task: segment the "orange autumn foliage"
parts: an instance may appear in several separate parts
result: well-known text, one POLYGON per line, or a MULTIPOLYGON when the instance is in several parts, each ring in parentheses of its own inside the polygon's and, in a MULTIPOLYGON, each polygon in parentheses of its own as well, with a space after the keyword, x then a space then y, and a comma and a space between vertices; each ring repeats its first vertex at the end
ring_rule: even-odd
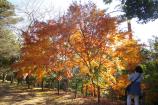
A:
MULTIPOLYGON (((97 85, 103 88, 108 87, 113 87, 118 89, 122 88, 127 83, 124 82, 127 78, 120 76, 118 79, 116 76, 119 71, 129 68, 131 71, 135 66, 141 62, 140 45, 133 39, 129 39, 129 33, 118 30, 118 23, 117 18, 108 16, 104 10, 97 9, 96 5, 92 3, 84 5, 73 3, 69 8, 67 12, 57 20, 50 20, 46 22, 40 22, 36 21, 28 30, 23 33, 23 46, 21 50, 21 56, 19 61, 13 66, 19 68, 32 66, 31 73, 36 75, 39 80, 45 76, 47 76, 50 72, 54 72, 58 74, 57 80, 61 80, 64 76, 69 79, 73 77, 71 69, 77 66, 80 70, 79 74, 82 78, 88 76, 88 84, 92 84, 92 81, 97 85), (97 69, 94 68, 97 67, 97 69)), ((91 91, 94 90, 92 86, 90 86, 91 91)), ((24 72, 28 72, 27 70, 24 72)))

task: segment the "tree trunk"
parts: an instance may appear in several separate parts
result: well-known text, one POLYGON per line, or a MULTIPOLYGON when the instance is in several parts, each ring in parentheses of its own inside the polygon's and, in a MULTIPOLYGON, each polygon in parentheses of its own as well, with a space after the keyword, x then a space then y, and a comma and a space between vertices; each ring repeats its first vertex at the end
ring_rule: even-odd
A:
POLYGON ((4 84, 6 77, 6 73, 3 73, 3 77, 2 80, 4 81, 2 81, 4 84))
POLYGON ((100 105, 100 86, 97 87, 98 93, 98 105, 100 105))
POLYGON ((58 80, 58 96, 60 93, 59 94, 60 89, 60 80, 58 80))
POLYGON ((69 85, 69 81, 70 80, 66 79, 66 93, 68 91, 69 85))
POLYGON ((28 89, 30 89, 30 84, 28 82, 28 89))
POLYGON ((86 96, 88 96, 88 86, 86 84, 86 96))
POLYGON ((35 80, 33 82, 33 87, 36 87, 36 83, 37 84, 35 80))
POLYGON ((129 38, 130 39, 132 39, 132 32, 131 21, 129 19, 127 22, 128 30, 129 33, 130 31, 129 38))
MULTIPOLYGON (((92 96, 95 97, 96 96, 95 85, 93 81, 93 78, 92 80, 92 84, 94 89, 93 92, 92 96)), ((98 78, 97 81, 98 83, 98 78)))
POLYGON ((49 84, 49 89, 52 89, 52 81, 50 79, 49 84))
POLYGON ((93 82, 94 90, 94 97, 96 97, 95 85, 93 82))
POLYGON ((41 86, 43 92, 44 89, 44 80, 42 78, 42 81, 41 86))
POLYGON ((54 84, 54 80, 51 80, 51 88, 54 89, 54 85, 52 84, 54 84))
POLYGON ((84 94, 83 89, 83 81, 82 84, 81 90, 82 96, 84 94))
POLYGON ((18 77, 17 79, 17 85, 21 84, 20 83, 20 79, 18 77))
POLYGON ((75 91, 75 99, 77 96, 77 91, 78 83, 77 85, 77 80, 76 78, 76 82, 75 91))
POLYGON ((14 80, 14 75, 11 75, 10 78, 11 81, 10 84, 13 84, 14 80))
POLYGON ((28 76, 27 75, 26 80, 28 87, 29 90, 30 88, 30 77, 28 76))

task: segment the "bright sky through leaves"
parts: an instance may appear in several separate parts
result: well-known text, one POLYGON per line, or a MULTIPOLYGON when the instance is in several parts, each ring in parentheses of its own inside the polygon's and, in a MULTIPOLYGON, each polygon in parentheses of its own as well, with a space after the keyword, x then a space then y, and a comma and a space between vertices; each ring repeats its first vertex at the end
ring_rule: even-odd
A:
MULTIPOLYGON (((20 12, 24 12, 24 11, 26 12, 34 10, 40 11, 40 14, 38 13, 36 14, 38 18, 39 17, 41 16, 41 12, 42 13, 43 13, 43 17, 51 19, 50 18, 55 15, 56 17, 59 13, 63 13, 63 11, 65 11, 72 2, 72 1, 76 1, 74 0, 8 0, 12 3, 13 3, 18 10, 16 11, 18 15, 22 15, 23 17, 23 14, 21 13, 20 12), (47 11, 48 12, 43 12, 45 11, 47 11), (20 11, 19 13, 19 9, 20 11), (38 16, 39 14, 40 16, 38 16)), ((158 20, 154 21, 155 22, 150 22, 147 24, 137 24, 135 20, 132 20, 132 27, 134 34, 135 38, 139 40, 144 43, 144 42, 147 43, 148 39, 151 39, 152 37, 152 35, 158 36, 158 28, 157 30, 158 24, 158 20)), ((100 8, 104 8, 106 7, 103 2, 102 0, 91 0, 89 1, 95 2, 99 9, 100 8)), ((114 8, 118 1, 116 1, 116 2, 110 5, 110 8, 114 8)), ((89 0, 76 0, 86 4, 89 0)), ((125 29, 127 28, 126 24, 121 28, 125 29)))

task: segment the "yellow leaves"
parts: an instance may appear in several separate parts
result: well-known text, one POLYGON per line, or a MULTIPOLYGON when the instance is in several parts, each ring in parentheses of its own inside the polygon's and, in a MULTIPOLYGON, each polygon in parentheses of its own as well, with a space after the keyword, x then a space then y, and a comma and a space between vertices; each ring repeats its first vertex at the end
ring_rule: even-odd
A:
POLYGON ((109 72, 112 76, 113 75, 116 73, 116 69, 112 68, 109 70, 109 72))
POLYGON ((94 60, 93 60, 90 62, 92 66, 92 68, 97 67, 100 65, 94 60))
POLYGON ((129 77, 126 75, 121 75, 117 80, 116 84, 114 86, 113 84, 113 89, 117 91, 120 95, 124 95, 125 89, 125 88, 128 84, 129 82, 127 78, 129 77))
POLYGON ((115 68, 116 66, 113 61, 106 59, 107 60, 103 62, 103 65, 107 68, 115 68))
POLYGON ((40 68, 36 71, 37 77, 37 82, 41 82, 42 81, 45 74, 45 73, 44 69, 40 68))
MULTIPOLYGON (((116 63, 118 69, 121 70, 125 70, 127 66, 127 63, 121 60, 117 59, 115 59, 115 63, 116 63)), ((123 58, 122 57, 122 59, 123 59, 123 58)))
POLYGON ((91 94, 92 94, 93 97, 95 95, 93 94, 97 94, 93 92, 96 92, 97 90, 97 88, 93 86, 95 85, 91 83, 88 83, 83 85, 83 91, 85 95, 86 93, 86 91, 91 94))
POLYGON ((132 40, 127 39, 123 39, 122 41, 123 42, 119 44, 121 45, 116 46, 114 55, 112 56, 116 57, 120 57, 122 59, 121 62, 118 62, 117 61, 118 66, 120 66, 120 68, 123 68, 121 69, 125 68, 129 70, 133 70, 135 67, 137 65, 141 62, 142 58, 141 59, 140 49, 140 45, 138 44, 137 43, 135 40, 131 39, 132 40), (121 63, 121 65, 119 64, 120 63, 121 63))
POLYGON ((90 74, 90 72, 88 67, 84 65, 80 66, 80 73, 83 75, 90 74))
POLYGON ((74 44, 78 43, 82 43, 82 38, 81 34, 79 30, 78 29, 75 33, 70 36, 70 43, 74 45, 74 44))
MULTIPOLYGON (((100 74, 101 77, 103 77, 106 83, 106 85, 112 86, 115 82, 116 84, 116 78, 115 80, 114 73, 117 71, 114 69, 107 69, 107 71, 105 72, 102 71, 100 74)), ((104 88, 105 83, 103 86, 104 88)))

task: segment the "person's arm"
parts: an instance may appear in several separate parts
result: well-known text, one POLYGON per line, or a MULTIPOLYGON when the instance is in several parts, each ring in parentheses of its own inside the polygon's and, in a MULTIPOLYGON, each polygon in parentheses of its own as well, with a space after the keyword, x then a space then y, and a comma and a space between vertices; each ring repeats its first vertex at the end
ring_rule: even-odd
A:
POLYGON ((134 73, 131 73, 130 75, 129 73, 128 80, 132 81, 134 76, 134 73))

